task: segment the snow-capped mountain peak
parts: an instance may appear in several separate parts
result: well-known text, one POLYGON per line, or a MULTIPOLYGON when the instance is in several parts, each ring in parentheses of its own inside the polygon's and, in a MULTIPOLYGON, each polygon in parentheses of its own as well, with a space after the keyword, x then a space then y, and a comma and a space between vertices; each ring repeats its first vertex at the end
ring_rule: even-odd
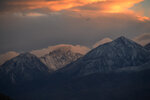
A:
POLYGON ((3 82, 8 81, 11 83, 16 83, 25 81, 30 80, 35 80, 46 75, 47 73, 48 75, 48 71, 52 71, 51 70, 47 68, 47 66, 42 63, 39 58, 38 59, 35 55, 28 53, 23 53, 18 56, 12 59, 7 61, 1 66, 0 71, 0 79, 4 80, 3 81, 3 82))
POLYGON ((76 51, 73 51, 72 47, 68 46, 62 46, 58 48, 56 48, 48 54, 45 55, 41 57, 41 61, 47 65, 48 67, 49 68, 55 70, 59 69, 72 62, 83 56, 83 54, 75 52, 76 51))
POLYGON ((96 48, 92 50, 80 59, 71 64, 67 66, 63 69, 57 72, 62 72, 66 74, 66 73, 70 75, 75 75, 79 76, 92 74, 93 73, 102 72, 106 72, 129 66, 137 66, 142 64, 150 60, 150 52, 140 45, 122 36, 111 42, 101 45, 96 48))

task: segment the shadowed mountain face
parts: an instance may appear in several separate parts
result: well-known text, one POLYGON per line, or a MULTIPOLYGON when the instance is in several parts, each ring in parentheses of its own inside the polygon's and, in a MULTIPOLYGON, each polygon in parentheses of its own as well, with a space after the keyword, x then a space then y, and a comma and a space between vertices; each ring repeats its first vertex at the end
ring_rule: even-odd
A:
MULTIPOLYGON (((2 92, 10 96, 15 100, 49 100, 47 99, 54 100, 150 100, 150 78, 149 80, 150 74, 150 52, 143 47, 128 39, 121 37, 113 41, 100 46, 92 50, 84 56, 79 59, 60 69, 54 72, 48 77, 44 81, 44 78, 40 78, 40 80, 32 81, 31 80, 30 85, 26 84, 20 85, 10 86, 12 88, 8 88, 6 84, 7 91, 3 90, 2 92)), ((29 73, 28 70, 32 73, 38 73, 39 77, 48 72, 46 66, 36 66, 41 64, 39 59, 35 61, 31 59, 27 56, 24 58, 18 56, 20 58, 12 61, 14 63, 7 64, 1 68, 2 75, 4 75, 0 79, 5 79, 3 78, 8 76, 7 72, 15 74, 17 78, 24 75, 21 74, 22 68, 22 63, 27 71, 22 72, 29 73), (26 59, 24 63, 25 58, 30 59, 28 63, 27 63, 26 59), (30 64, 30 62, 31 61, 34 63, 30 64), (19 62, 21 58, 21 64, 19 62), (26 64, 31 66, 25 66, 26 64), (10 71, 5 69, 11 69, 10 71)), ((22 77, 22 81, 29 81, 27 76, 24 80, 22 77)), ((31 74, 29 78, 36 76, 31 74)), ((3 89, 1 84, 0 86, 0 90, 3 89)), ((2 82, 6 82, 4 81, 2 80, 2 82)), ((13 80, 13 78, 10 79, 13 80)))
POLYGON ((29 53, 24 53, 8 61, 1 66, 0 71, 0 80, 2 80, 2 83, 0 84, 4 84, 3 85, 12 83, 13 84, 24 83, 22 82, 37 80, 43 77, 45 77, 45 75, 47 75, 49 70, 48 70, 47 66, 42 63, 37 57, 29 53))
POLYGON ((150 50, 150 43, 146 45, 143 47, 148 50, 150 50))
POLYGON ((65 47, 61 47, 54 50, 48 54, 40 58, 43 63, 48 66, 49 69, 57 70, 61 68, 74 61, 83 56, 84 55, 76 52, 74 52, 70 49, 72 48, 68 46, 63 46, 65 47))

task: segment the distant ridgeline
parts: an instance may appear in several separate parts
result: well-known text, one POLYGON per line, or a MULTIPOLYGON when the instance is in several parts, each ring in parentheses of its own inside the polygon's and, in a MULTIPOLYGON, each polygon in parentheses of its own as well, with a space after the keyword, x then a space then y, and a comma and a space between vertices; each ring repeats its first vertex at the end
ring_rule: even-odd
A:
POLYGON ((122 36, 116 39, 111 42, 103 44, 93 49, 84 55, 79 53, 75 53, 68 49, 60 49, 50 53, 47 55, 39 58, 32 54, 28 53, 24 53, 4 63, 0 68, 0 92, 11 97, 14 100, 150 100, 150 57, 149 44, 144 47, 122 36))

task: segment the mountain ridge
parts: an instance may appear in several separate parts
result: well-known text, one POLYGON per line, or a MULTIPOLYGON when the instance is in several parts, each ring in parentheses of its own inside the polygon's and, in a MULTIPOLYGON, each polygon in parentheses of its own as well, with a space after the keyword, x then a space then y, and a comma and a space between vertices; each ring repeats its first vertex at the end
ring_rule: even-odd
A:
POLYGON ((137 66, 142 64, 145 63, 150 60, 150 58, 148 57, 150 54, 150 52, 145 49, 140 45, 136 43, 131 40, 127 39, 126 38, 122 36, 111 42, 107 43, 103 45, 101 45, 87 53, 87 54, 80 59, 71 64, 66 66, 66 67, 61 70, 60 69, 60 73, 68 73, 68 75, 75 73, 79 75, 80 77, 80 74, 86 75, 99 72, 106 72, 110 70, 114 70, 120 68, 128 66, 137 66))

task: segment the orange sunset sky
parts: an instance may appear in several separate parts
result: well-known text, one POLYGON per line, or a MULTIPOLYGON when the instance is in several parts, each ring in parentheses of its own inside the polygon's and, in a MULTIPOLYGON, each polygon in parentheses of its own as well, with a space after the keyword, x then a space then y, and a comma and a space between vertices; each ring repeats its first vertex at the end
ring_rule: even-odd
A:
POLYGON ((45 12, 46 10, 47 13, 63 11, 64 10, 73 11, 82 13, 83 12, 87 12, 91 11, 91 13, 126 13, 133 14, 139 17, 139 19, 144 20, 144 19, 148 20, 149 18, 149 17, 144 15, 144 9, 149 9, 145 7, 140 6, 142 5, 142 4, 138 7, 136 6, 137 9, 130 9, 133 7, 138 4, 143 3, 141 2, 149 3, 148 0, 146 2, 143 0, 2 0, 1 6, 1 12, 22 13, 20 12, 29 12, 29 15, 35 16, 39 16, 42 15, 42 12, 45 12), (40 13, 37 11, 33 11, 37 9, 41 11, 41 13, 40 13))

